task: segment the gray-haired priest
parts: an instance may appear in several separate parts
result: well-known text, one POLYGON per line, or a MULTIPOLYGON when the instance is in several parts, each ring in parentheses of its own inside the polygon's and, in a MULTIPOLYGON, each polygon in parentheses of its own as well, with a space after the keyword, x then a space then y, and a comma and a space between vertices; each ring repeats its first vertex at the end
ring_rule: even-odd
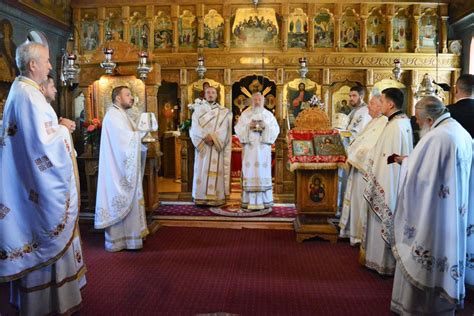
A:
POLYGON ((405 315, 454 315, 457 305, 461 305, 465 296, 465 277, 468 284, 472 285, 472 221, 472 216, 469 212, 470 204, 469 196, 471 188, 469 182, 472 160, 472 139, 469 133, 456 121, 452 118, 440 99, 432 96, 421 99, 416 105, 415 110, 416 119, 421 129, 421 138, 411 154, 402 163, 402 182, 394 220, 394 239, 393 252, 397 262, 391 304, 392 311, 405 315))
POLYGON ((85 270, 78 231, 78 178, 74 150, 70 135, 75 128, 75 123, 67 119, 58 119, 56 114, 40 90, 39 84, 46 80, 51 67, 48 48, 42 44, 30 42, 19 46, 16 52, 16 62, 21 74, 12 85, 6 104, 3 117, 5 123, 0 134, 0 283, 11 281, 11 303, 17 306, 21 315, 70 314, 79 309, 82 300, 80 290, 85 284, 85 270))
POLYGON ((271 166, 272 168, 271 146, 277 138, 280 131, 279 126, 273 114, 264 108, 264 98, 262 94, 258 92, 252 95, 252 106, 244 111, 235 127, 236 133, 243 147, 242 150, 242 209, 250 211, 269 209, 273 204, 271 166))

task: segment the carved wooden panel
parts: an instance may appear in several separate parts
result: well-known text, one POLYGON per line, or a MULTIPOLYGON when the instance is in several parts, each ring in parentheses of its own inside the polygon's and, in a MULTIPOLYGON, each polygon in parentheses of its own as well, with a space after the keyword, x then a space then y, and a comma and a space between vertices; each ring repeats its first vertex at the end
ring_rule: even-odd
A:
POLYGON ((180 74, 179 69, 170 69, 168 70, 162 70, 161 75, 163 81, 180 83, 180 74))
POLYGON ((318 108, 310 108, 304 110, 296 117, 295 122, 295 130, 326 130, 330 129, 329 119, 326 113, 318 108))
POLYGON ((336 70, 331 72, 331 81, 334 82, 339 82, 348 80, 349 81, 353 81, 358 82, 362 84, 365 82, 365 73, 361 71, 354 71, 346 70, 344 71, 336 70))

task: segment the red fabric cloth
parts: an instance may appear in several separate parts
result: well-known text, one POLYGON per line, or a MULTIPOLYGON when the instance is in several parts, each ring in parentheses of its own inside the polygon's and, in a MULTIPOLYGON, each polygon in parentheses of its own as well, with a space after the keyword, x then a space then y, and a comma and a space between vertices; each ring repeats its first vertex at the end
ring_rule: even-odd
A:
POLYGON ((345 155, 325 156, 316 155, 312 156, 293 156, 293 140, 313 140, 314 136, 319 135, 336 135, 340 132, 336 130, 312 131, 306 130, 290 130, 288 133, 288 153, 289 163, 344 163, 347 159, 345 155))

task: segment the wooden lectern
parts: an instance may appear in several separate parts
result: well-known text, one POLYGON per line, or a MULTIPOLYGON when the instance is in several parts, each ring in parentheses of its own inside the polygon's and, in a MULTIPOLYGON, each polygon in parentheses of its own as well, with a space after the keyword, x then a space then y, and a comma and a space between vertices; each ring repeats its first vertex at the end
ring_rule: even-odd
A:
POLYGON ((295 221, 295 229, 297 236, 297 241, 301 242, 308 238, 319 237, 328 240, 333 243, 337 242, 338 230, 328 219, 335 216, 337 209, 338 183, 338 167, 344 164, 346 160, 346 155, 339 131, 329 129, 329 120, 325 112, 317 108, 309 108, 299 114, 295 122, 295 127, 288 134, 288 152, 290 171, 295 173, 296 186, 295 197, 297 212, 297 217, 295 221))

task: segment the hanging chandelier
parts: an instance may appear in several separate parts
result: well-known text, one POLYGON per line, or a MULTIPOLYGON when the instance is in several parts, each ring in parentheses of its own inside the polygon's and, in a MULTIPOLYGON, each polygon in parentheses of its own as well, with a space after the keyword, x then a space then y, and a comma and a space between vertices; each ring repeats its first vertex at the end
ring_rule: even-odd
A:
POLYGON ((299 61, 300 67, 297 71, 299 74, 301 78, 301 79, 305 79, 307 74, 309 71, 307 65, 307 61, 306 57, 302 57, 298 59, 300 60, 299 61))
MULTIPOLYGON (((61 59, 61 80, 64 85, 69 85, 71 86, 78 81, 78 76, 80 72, 80 68, 76 63, 77 57, 74 53, 68 52, 67 45, 65 49, 63 49, 64 53, 61 59)), ((75 41, 72 34, 67 41, 71 44, 75 41)))
POLYGON ((424 74, 421 84, 419 85, 416 93, 415 96, 420 99, 427 96, 436 96, 437 98, 436 90, 433 84, 433 80, 431 76, 427 73, 424 74))
POLYGON ((204 65, 204 56, 199 56, 198 59, 198 65, 196 69, 196 71, 198 74, 200 79, 204 79, 205 74, 207 70, 205 66, 204 65))
POLYGON ((137 71, 140 79, 144 82, 147 78, 149 72, 150 73, 153 68, 152 66, 151 66, 147 63, 148 55, 146 51, 141 51, 138 53, 139 57, 139 63, 137 67, 137 71))
POLYGON ((105 57, 104 61, 100 63, 101 68, 103 68, 104 69, 106 74, 112 74, 116 66, 116 63, 112 61, 112 56, 114 52, 115 51, 111 48, 104 48, 103 52, 105 57))
POLYGON ((402 72, 401 63, 399 59, 397 57, 394 61, 394 63, 395 67, 392 70, 392 74, 394 75, 394 79, 398 81, 400 81, 402 72))

